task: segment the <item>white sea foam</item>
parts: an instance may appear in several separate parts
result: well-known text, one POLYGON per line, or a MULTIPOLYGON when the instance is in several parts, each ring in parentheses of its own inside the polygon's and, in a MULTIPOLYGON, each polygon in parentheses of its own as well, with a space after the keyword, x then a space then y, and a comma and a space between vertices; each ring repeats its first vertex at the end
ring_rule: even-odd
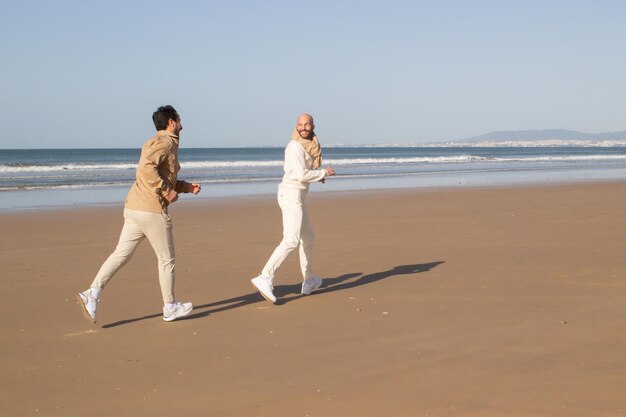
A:
POLYGON ((537 148, 547 147, 626 147, 626 140, 573 140, 551 139, 552 140, 502 141, 481 141, 473 142, 453 141, 420 143, 402 143, 360 144, 354 145, 335 143, 337 144, 325 144, 324 148, 443 148, 450 147, 455 148, 464 147, 468 147, 472 148, 479 147, 495 148, 500 147, 539 147, 537 148))
POLYGON ((495 162, 557 162, 561 161, 563 162, 604 161, 615 161, 626 160, 626 155, 572 155, 568 156, 543 156, 537 157, 533 156, 514 158, 495 158, 495 162))
POLYGON ((423 163, 456 163, 473 162, 485 160, 486 158, 480 156, 470 155, 461 155, 457 156, 426 157, 390 158, 356 158, 334 159, 324 159, 324 163, 330 165, 345 165, 376 164, 400 164, 423 163))
POLYGON ((0 165, 0 173, 9 173, 46 172, 56 172, 79 171, 113 170, 132 170, 136 169, 137 164, 59 164, 57 165, 0 165))
MULTIPOLYGON (((599 161, 615 161, 626 160, 626 155, 605 155, 601 154, 583 155, 545 155, 541 156, 489 157, 469 154, 465 155, 421 157, 384 157, 378 158, 374 157, 356 158, 328 158, 323 160, 326 165, 341 166, 368 165, 434 164, 458 164, 482 162, 489 163, 534 162, 548 161, 552 162, 599 161)), ((62 173, 96 171, 131 171, 137 168, 137 164, 70 164, 48 165, 0 165, 0 173, 9 174, 18 174, 22 175, 30 173, 62 173)), ((266 160, 256 161, 241 160, 237 161, 194 161, 181 163, 182 169, 228 169, 281 168, 284 162, 280 160, 266 160)))
POLYGON ((252 168, 257 167, 282 167, 284 161, 280 160, 251 161, 245 160, 240 160, 238 161, 202 161, 180 162, 181 168, 197 169, 208 168, 245 168, 250 167, 252 168))
MULTIPOLYGON (((84 190, 91 189, 114 188, 126 188, 130 186, 133 181, 115 181, 113 182, 92 182, 73 184, 42 184, 21 186, 15 185, 4 186, 0 183, 0 191, 14 191, 37 190, 84 190)), ((260 183, 267 182, 278 183, 281 177, 250 178, 252 177, 238 178, 221 178, 206 178, 202 180, 202 184, 225 184, 248 183, 260 183)))

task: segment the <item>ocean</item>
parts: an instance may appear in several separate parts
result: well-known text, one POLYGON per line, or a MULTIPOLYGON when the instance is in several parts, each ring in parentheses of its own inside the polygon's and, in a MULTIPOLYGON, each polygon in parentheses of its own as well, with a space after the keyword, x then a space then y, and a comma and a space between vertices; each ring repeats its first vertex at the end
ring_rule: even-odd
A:
MULTIPOLYGON (((340 191, 370 189, 495 186, 524 184, 626 180, 626 146, 494 146, 486 147, 464 146, 382 146, 345 147, 324 147, 324 165, 334 167, 338 173, 324 184, 312 184, 311 191, 340 191)), ((60 149, 0 150, 0 211, 9 211, 91 205, 122 204, 127 191, 132 182, 140 152, 138 149, 60 149)), ((178 153, 182 168, 178 178, 201 183, 203 187, 202 193, 194 198, 210 199, 273 194, 282 176, 283 148, 273 147, 251 148, 181 148, 178 153)), ((193 197, 183 195, 181 201, 193 197)))

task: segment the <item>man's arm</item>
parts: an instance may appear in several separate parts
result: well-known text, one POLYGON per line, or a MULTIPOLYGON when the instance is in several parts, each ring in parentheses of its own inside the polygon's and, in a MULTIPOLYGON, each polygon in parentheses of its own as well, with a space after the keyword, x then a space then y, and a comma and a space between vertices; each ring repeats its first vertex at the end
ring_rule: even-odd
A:
POLYGON ((198 183, 192 183, 181 180, 178 180, 176 186, 176 191, 179 193, 189 193, 198 194, 201 190, 201 185, 198 183))

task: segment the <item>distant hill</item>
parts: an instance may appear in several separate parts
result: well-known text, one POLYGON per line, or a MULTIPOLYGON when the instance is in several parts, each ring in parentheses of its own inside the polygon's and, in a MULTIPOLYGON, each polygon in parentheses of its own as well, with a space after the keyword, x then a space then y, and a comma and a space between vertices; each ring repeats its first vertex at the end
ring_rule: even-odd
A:
POLYGON ((597 133, 592 134, 581 132, 562 129, 548 129, 544 130, 530 130, 508 131, 496 131, 463 140, 463 142, 469 142, 490 141, 494 142, 507 141, 535 141, 558 140, 569 141, 567 140, 582 141, 610 141, 615 140, 619 141, 626 140, 626 131, 597 133))
POLYGON ((597 133, 593 134, 562 129, 548 129, 544 130, 495 131, 478 136, 460 140, 444 143, 440 143, 433 146, 461 146, 484 147, 499 147, 514 146, 518 147, 559 146, 626 146, 626 131, 597 133))

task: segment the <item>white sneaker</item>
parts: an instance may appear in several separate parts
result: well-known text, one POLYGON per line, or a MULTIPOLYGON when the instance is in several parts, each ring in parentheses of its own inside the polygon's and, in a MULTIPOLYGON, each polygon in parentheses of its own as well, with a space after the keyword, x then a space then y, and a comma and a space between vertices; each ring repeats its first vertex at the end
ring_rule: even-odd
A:
POLYGON ((315 290, 319 288, 322 284, 323 280, 319 277, 317 276, 313 276, 303 282, 301 292, 301 294, 305 295, 309 295, 315 290))
POLYGON ((276 303, 276 298, 273 293, 273 287, 270 278, 259 275, 251 280, 252 284, 256 287, 262 296, 268 301, 272 303, 276 303))
POLYGON ((89 289, 85 291, 80 292, 76 295, 77 303, 82 307, 82 311, 85 318, 96 324, 96 316, 97 304, 99 300, 94 298, 91 294, 89 289))
POLYGON ((168 310, 165 306, 163 309, 163 321, 169 322, 188 315, 192 311, 193 307, 192 303, 190 302, 185 303, 175 302, 174 307, 168 310))

